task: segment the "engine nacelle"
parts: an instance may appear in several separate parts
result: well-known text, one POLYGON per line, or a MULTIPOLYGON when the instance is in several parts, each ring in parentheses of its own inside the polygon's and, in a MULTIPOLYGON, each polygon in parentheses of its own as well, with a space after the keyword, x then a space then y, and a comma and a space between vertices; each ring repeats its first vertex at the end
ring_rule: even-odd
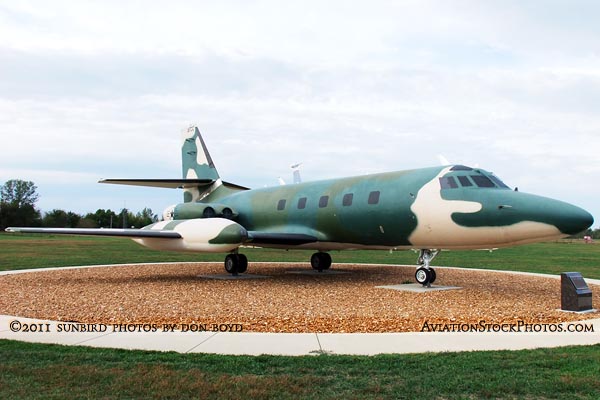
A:
POLYGON ((174 231, 180 234, 181 239, 161 238, 137 238, 133 240, 142 245, 157 250, 200 252, 220 253, 232 251, 247 241, 248 234, 245 228, 233 221, 222 218, 212 218, 208 219, 192 219, 186 220, 164 221, 153 224, 146 227, 144 229, 167 231, 174 231))
POLYGON ((221 217, 227 219, 233 219, 239 215, 229 207, 225 205, 214 203, 183 203, 171 206, 165 209, 163 213, 163 218, 165 221, 169 220, 185 220, 192 219, 221 217))

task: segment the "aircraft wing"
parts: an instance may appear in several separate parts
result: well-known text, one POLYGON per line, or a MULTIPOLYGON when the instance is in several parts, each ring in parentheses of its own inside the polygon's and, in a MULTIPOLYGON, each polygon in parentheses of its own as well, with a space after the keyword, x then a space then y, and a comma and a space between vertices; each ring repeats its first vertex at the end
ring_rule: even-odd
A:
MULTIPOLYGON (((56 235, 79 235, 102 236, 113 236, 133 238, 148 238, 179 239, 183 238, 180 234, 172 230, 134 229, 111 229, 89 228, 30 228, 8 227, 5 232, 36 233, 44 233, 56 235)), ((315 236, 307 235, 300 233, 274 233, 251 231, 248 234, 248 242, 255 244, 297 245, 317 242, 318 240, 315 236)))
MULTIPOLYGON (((41 228, 19 227, 8 227, 5 231, 15 233, 35 233, 56 234, 79 235, 106 236, 136 238, 152 238, 175 239, 182 239, 181 234, 173 230, 145 229, 118 229, 88 228, 41 228)), ((253 231, 249 231, 246 243, 261 245, 298 245, 317 242, 318 238, 312 235, 296 233, 274 233, 253 231)))
POLYGON ((145 229, 107 229, 87 228, 83 229, 77 228, 33 228, 10 227, 6 228, 6 232, 36 233, 57 234, 86 235, 105 236, 136 238, 153 238, 176 239, 180 239, 183 237, 180 234, 174 231, 153 230, 145 229))

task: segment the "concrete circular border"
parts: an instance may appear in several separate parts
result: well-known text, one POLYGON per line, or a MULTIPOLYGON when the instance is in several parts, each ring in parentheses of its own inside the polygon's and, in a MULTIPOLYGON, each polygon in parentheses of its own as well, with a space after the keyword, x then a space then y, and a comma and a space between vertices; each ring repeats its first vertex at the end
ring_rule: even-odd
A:
MULTIPOLYGON (((575 345, 591 345, 600 343, 600 318, 560 324, 587 324, 593 327, 593 332, 578 333, 556 332, 421 332, 391 333, 298 333, 210 332, 68 332, 57 332, 56 326, 64 322, 33 319, 0 314, 0 338, 30 342, 139 350, 172 351, 183 353, 207 353, 237 355, 299 355, 332 354, 363 355, 486 350, 514 350, 575 345), (42 324, 44 328, 48 327, 51 332, 12 332, 10 323, 15 320, 25 324, 42 324)), ((101 265, 4 271, 0 271, 0 275, 6 275, 64 269, 93 268, 142 265, 149 263, 133 264, 101 265)), ((497 270, 469 269, 472 270, 557 278, 561 276, 497 270)), ((586 279, 589 284, 600 285, 600 280, 586 279)), ((167 265, 176 263, 161 263, 167 265)))

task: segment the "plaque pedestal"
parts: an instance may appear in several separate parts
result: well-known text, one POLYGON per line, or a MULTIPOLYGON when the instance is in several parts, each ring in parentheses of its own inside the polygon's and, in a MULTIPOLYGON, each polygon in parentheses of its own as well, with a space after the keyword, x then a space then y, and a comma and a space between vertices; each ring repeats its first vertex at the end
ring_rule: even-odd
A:
POLYGON ((592 291, 587 285, 581 274, 577 272, 569 272, 565 273, 561 273, 561 309, 564 311, 582 312, 592 310, 592 291))

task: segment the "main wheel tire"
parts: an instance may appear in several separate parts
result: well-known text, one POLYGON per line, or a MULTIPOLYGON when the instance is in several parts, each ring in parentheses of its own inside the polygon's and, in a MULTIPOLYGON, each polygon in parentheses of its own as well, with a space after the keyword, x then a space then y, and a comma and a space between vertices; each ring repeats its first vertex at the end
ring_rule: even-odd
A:
POLYGON ((311 258, 310 262, 313 269, 321 271, 322 269, 322 264, 320 255, 319 254, 321 253, 314 253, 311 257, 311 258))
POLYGON ((243 254, 238 254, 238 273, 245 273, 247 270, 248 265, 248 261, 247 257, 243 254))
POLYGON ((321 252, 317 253, 314 253, 311 257, 311 265, 313 269, 320 271, 326 270, 327 269, 331 266, 332 260, 331 256, 327 253, 321 252))
POLYGON ((431 276, 430 279, 429 284, 433 284, 435 282, 436 278, 436 271, 432 268, 430 267, 429 271, 431 276))
POLYGON ((329 269, 331 266, 332 262, 332 258, 329 253, 321 253, 321 255, 323 263, 322 268, 325 270, 329 269))
POLYGON ((225 270, 229 273, 236 276, 239 271, 239 264, 240 266, 239 258, 237 254, 230 254, 226 256, 224 264, 225 268, 225 270))
POLYGON ((423 285, 425 286, 431 282, 431 271, 423 267, 416 269, 415 276, 415 278, 418 283, 423 285))

